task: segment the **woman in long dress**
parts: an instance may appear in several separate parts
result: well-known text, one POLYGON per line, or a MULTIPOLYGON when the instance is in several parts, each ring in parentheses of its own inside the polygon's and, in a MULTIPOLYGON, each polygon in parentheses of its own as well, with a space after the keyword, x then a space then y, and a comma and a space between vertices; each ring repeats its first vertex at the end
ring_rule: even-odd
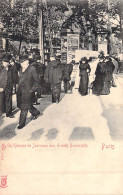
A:
POLYGON ((115 68, 114 64, 112 62, 111 58, 108 56, 106 56, 105 61, 105 73, 104 84, 102 92, 102 95, 108 95, 110 92, 111 84, 113 76, 113 72, 115 68))
POLYGON ((100 95, 108 95, 110 93, 109 80, 107 78, 107 69, 105 59, 104 57, 100 57, 99 62, 97 65, 97 67, 95 73, 96 77, 95 78, 95 82, 94 80, 92 90, 93 94, 100 95))
POLYGON ((81 59, 79 68, 80 70, 80 79, 79 90, 80 94, 85 95, 89 94, 88 93, 88 85, 89 79, 88 74, 89 74, 91 70, 89 64, 87 62, 87 57, 86 59, 85 57, 81 59))

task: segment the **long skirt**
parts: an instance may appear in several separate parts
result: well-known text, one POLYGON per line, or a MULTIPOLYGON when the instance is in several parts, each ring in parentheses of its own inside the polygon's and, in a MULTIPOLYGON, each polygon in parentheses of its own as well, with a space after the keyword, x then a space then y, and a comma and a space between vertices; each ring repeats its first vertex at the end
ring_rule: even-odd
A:
POLYGON ((104 85, 104 76, 102 75, 96 75, 96 77, 93 83, 93 85, 92 90, 93 94, 101 95, 102 93, 102 92, 104 85))
POLYGON ((59 103, 60 98, 61 88, 61 83, 56 83, 58 84, 53 84, 52 87, 52 101, 54 104, 57 100, 59 103))
POLYGON ((111 88, 110 82, 110 78, 107 76, 105 76, 104 81, 103 88, 101 94, 104 95, 108 95, 110 92, 110 86, 111 88))
POLYGON ((88 74, 84 75, 82 75, 80 79, 79 90, 80 94, 85 95, 89 94, 88 93, 88 83, 89 79, 88 78, 88 74))

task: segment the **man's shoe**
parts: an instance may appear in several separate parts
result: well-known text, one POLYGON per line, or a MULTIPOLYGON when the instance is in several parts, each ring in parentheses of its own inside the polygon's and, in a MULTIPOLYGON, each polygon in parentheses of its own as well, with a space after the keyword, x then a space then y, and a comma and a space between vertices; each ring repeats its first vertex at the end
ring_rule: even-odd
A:
POLYGON ((114 83, 112 86, 113 87, 117 87, 114 83))
POLYGON ((31 120, 33 120, 37 119, 39 115, 35 116, 33 116, 32 115, 31 120))
POLYGON ((11 115, 6 115, 6 117, 13 118, 15 118, 15 116, 11 115))
POLYGON ((31 116, 31 120, 34 120, 38 118, 40 114, 40 111, 37 115, 33 115, 31 116))
POLYGON ((21 129, 26 125, 20 125, 16 128, 21 129))
POLYGON ((34 103, 34 105, 40 105, 40 103, 36 102, 38 103, 34 103))

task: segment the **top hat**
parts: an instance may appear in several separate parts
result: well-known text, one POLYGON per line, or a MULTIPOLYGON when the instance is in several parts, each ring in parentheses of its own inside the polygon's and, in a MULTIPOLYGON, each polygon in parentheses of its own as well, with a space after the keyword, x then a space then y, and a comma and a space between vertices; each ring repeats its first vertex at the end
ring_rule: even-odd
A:
POLYGON ((27 60, 28 60, 28 55, 23 55, 25 56, 20 55, 22 56, 19 56, 19 58, 18 62, 22 63, 27 60))
POLYGON ((35 55, 34 59, 35 57, 35 60, 41 60, 41 56, 39 55, 35 55))
POLYGON ((82 57, 81 60, 82 61, 86 61, 88 59, 86 57, 82 57))
POLYGON ((2 57, 2 61, 8 62, 12 59, 12 55, 10 54, 4 54, 2 57))

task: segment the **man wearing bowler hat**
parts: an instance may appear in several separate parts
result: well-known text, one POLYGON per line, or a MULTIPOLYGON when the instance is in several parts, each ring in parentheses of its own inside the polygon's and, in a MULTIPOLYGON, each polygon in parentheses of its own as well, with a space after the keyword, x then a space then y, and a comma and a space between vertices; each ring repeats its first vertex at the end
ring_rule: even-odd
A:
POLYGON ((14 118, 14 116, 12 114, 12 99, 13 83, 13 70, 11 64, 9 62, 12 56, 10 55, 5 55, 7 56, 3 56, 3 58, 0 74, 0 92, 3 93, 4 98, 5 106, 6 117, 14 118))
POLYGON ((22 129, 25 126, 26 120, 27 115, 28 111, 32 114, 33 119, 37 118, 37 117, 40 113, 33 105, 33 101, 32 94, 38 90, 39 90, 39 78, 37 72, 36 67, 31 58, 25 58, 24 60, 23 58, 22 68, 22 72, 19 83, 18 87, 17 96, 17 105, 20 110, 21 110, 19 124, 18 129, 22 129))

